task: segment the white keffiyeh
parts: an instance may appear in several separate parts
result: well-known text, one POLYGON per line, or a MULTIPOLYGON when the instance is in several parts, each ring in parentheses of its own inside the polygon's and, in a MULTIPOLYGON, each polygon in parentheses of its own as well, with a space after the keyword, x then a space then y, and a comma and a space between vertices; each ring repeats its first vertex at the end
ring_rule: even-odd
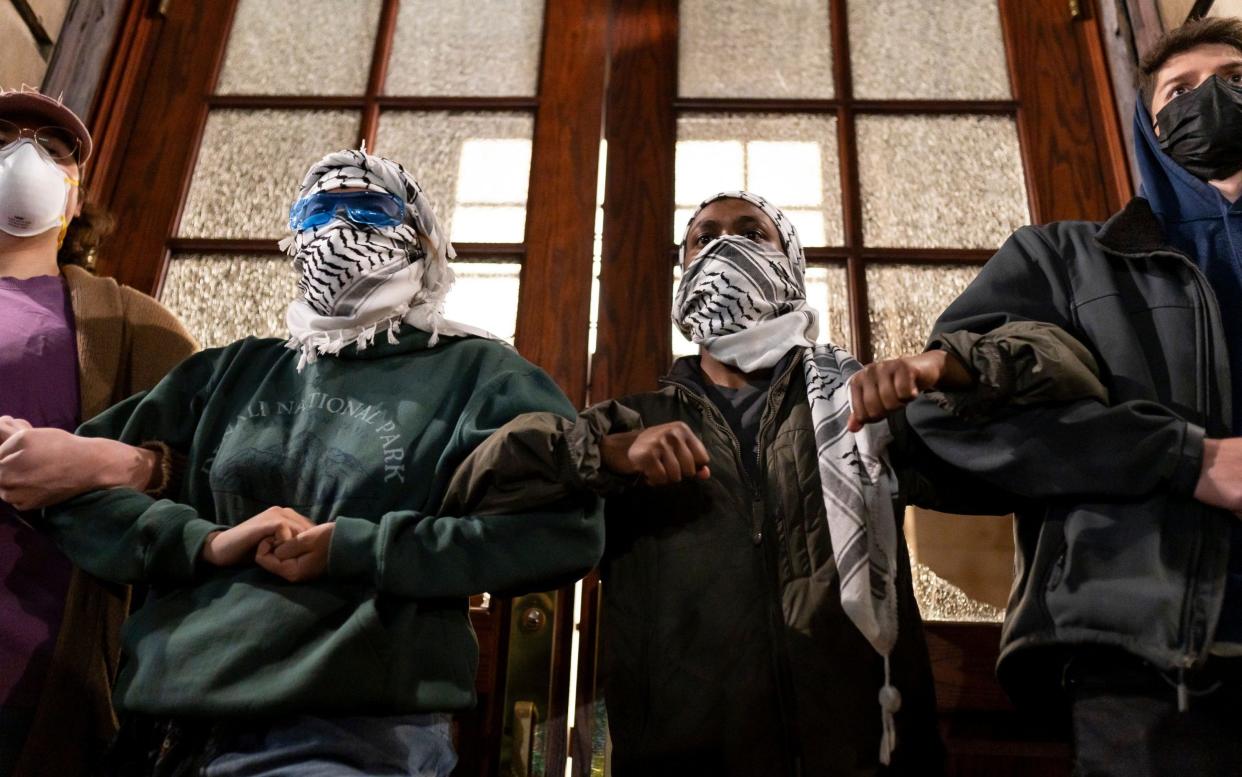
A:
MULTIPOLYGON (((880 760, 887 764, 896 745, 893 714, 900 708, 900 695, 890 682, 889 657, 897 639, 897 526, 892 505, 898 485, 886 453, 891 437, 887 423, 869 424, 858 434, 847 431, 850 408, 849 378, 862 367, 846 350, 832 345, 817 345, 818 319, 805 300, 805 256, 794 228, 782 212, 764 199, 747 192, 725 192, 704 201, 691 219, 692 225, 703 208, 719 199, 734 198, 753 204, 771 218, 780 234, 783 253, 738 236, 722 236, 708 243, 685 270, 674 301, 673 320, 685 336, 720 361, 747 372, 774 367, 793 346, 805 347, 803 366, 815 436, 821 487, 839 580, 843 610, 885 661, 885 683, 880 692, 883 726, 880 760)), ((684 239, 681 250, 683 264, 687 245, 684 239)))
POLYGON ((301 352, 298 371, 322 355, 335 354, 351 343, 363 350, 383 330, 391 344, 397 342, 396 331, 403 322, 431 334, 430 345, 435 345, 440 335, 468 335, 500 339, 481 329, 443 318, 444 301, 455 278, 448 261, 456 254, 439 224, 427 198, 415 180, 398 163, 354 149, 330 153, 309 168, 298 193, 298 199, 320 192, 349 188, 393 194, 406 202, 405 222, 392 228, 360 227, 338 218, 316 228, 299 231, 281 240, 280 247, 293 257, 299 273, 300 297, 290 304, 285 318, 292 334, 286 346, 301 352))

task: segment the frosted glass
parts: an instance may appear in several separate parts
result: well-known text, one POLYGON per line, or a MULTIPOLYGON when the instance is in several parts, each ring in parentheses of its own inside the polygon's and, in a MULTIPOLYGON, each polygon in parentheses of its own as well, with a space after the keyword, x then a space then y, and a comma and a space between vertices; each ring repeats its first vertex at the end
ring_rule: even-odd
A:
POLYGON ((679 94, 683 97, 795 98, 831 98, 833 94, 831 36, 827 0, 784 0, 760 4, 752 0, 681 0, 679 8, 679 94))
POLYGON ((536 94, 544 5, 543 0, 403 0, 399 12, 385 89, 388 95, 515 96, 532 96, 536 94))
POLYGON ((216 110, 209 115, 178 233, 181 237, 238 238, 279 238, 287 234, 288 212, 308 167, 328 152, 356 146, 359 116, 352 111, 216 110))
POLYGON ((857 0, 847 3, 854 97, 866 99, 1009 99, 1011 95, 997 0, 936 0, 857 0))
POLYGON ((363 95, 366 90, 382 0, 239 0, 217 88, 217 94, 307 95, 363 95))
POLYGON ((516 243, 524 240, 525 210, 529 179, 533 117, 525 113, 477 113, 392 111, 381 114, 375 152, 401 162, 423 186, 452 241, 516 243))
MULTIPOLYGON (((849 318, 848 285, 846 269, 844 263, 824 266, 812 266, 807 268, 806 277, 807 301, 819 314, 820 330, 817 342, 830 342, 852 350, 849 318)), ((698 347, 683 336, 676 325, 672 325, 671 333, 674 358, 698 353, 698 347)), ((673 267, 674 297, 682 275, 680 267, 673 267)))
POLYGON ((978 273, 980 265, 919 265, 870 263, 866 269, 867 291, 873 358, 877 360, 922 352, 936 320, 948 305, 965 289, 978 273))
POLYGON ((456 281, 446 300, 445 314, 447 318, 482 328, 501 337, 512 345, 516 328, 520 270, 520 264, 507 262, 453 262, 452 266, 456 274, 456 281))
POLYGON ((222 346, 248 336, 267 337, 286 337, 285 314, 288 303, 297 296, 297 275, 287 258, 277 257, 214 254, 175 254, 168 265, 160 299, 185 325, 204 347, 222 346))
POLYGON ((857 125, 864 242, 872 247, 923 247, 996 248, 1017 228, 1029 222, 1029 210, 1016 124, 1012 118, 985 116, 859 116, 857 125))
MULTIPOLYGON (((297 295, 297 275, 288 259, 279 257, 215 254, 175 254, 169 264, 160 299, 186 326, 204 347, 222 346, 247 336, 286 337, 288 332, 285 322, 286 307, 297 295)), ((446 317, 489 330, 512 343, 516 322, 520 264, 505 262, 455 262, 451 264, 458 278, 446 301, 446 317)))
POLYGON ((682 241, 689 218, 702 200, 723 190, 746 189, 764 197, 784 210, 796 227, 804 246, 841 245, 842 237, 840 182, 835 117, 817 114, 696 114, 679 117, 675 167, 675 189, 674 242, 682 241))

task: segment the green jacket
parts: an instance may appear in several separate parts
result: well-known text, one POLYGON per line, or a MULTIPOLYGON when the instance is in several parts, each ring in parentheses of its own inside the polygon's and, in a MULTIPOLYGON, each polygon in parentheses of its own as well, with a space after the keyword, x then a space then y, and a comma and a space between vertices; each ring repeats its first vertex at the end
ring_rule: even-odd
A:
MULTIPOLYGON (((771 384, 759 434, 761 480, 755 483, 744 471, 735 434, 704 393, 696 357, 679 360, 659 390, 603 403, 585 412, 576 425, 547 415, 521 416, 479 448, 458 470, 453 491, 502 506, 558 498, 570 487, 606 493, 607 549, 602 567, 604 692, 613 747, 613 771, 618 777, 691 774, 861 777, 886 773, 930 777, 943 771, 931 673, 908 565, 903 563, 897 580, 900 636, 892 658, 893 680, 904 698, 897 718, 898 744, 892 769, 881 772, 878 762, 881 718, 877 695, 883 682, 883 661, 843 612, 819 480, 814 433, 800 359, 791 359, 771 384), (598 441, 603 434, 683 421, 702 439, 710 455, 711 478, 652 488, 601 472, 598 441)), ((984 336, 963 334, 944 343, 976 371, 981 385, 967 394, 938 397, 944 405, 976 415, 1002 404, 1035 404, 1104 396, 1089 353, 1059 329, 1037 324, 1015 324, 984 336)), ((896 438, 889 451, 902 487, 898 501, 960 512, 1007 513, 1006 494, 969 478, 930 454, 898 414, 891 423, 896 438)))
POLYGON ((245 340, 191 357, 148 393, 117 406, 82 427, 79 433, 137 443, 158 439, 186 457, 184 477, 167 500, 124 489, 97 491, 47 510, 48 524, 65 553, 83 569, 107 580, 150 583, 151 595, 124 627, 125 660, 114 695, 119 710, 160 715, 392 714, 463 709, 473 704, 477 645, 468 620, 467 596, 546 587, 578 576, 596 564, 602 550, 602 520, 580 499, 500 516, 439 510, 455 467, 492 432, 520 413, 541 411, 572 419, 576 412, 548 376, 502 344, 480 339, 444 338, 433 348, 424 332, 404 329, 399 344, 381 344, 320 359, 296 373, 297 354, 277 340, 245 340), (336 521, 326 575, 310 583, 289 583, 251 564, 219 569, 198 561, 206 534, 235 525, 277 504, 295 509, 317 522, 336 521))

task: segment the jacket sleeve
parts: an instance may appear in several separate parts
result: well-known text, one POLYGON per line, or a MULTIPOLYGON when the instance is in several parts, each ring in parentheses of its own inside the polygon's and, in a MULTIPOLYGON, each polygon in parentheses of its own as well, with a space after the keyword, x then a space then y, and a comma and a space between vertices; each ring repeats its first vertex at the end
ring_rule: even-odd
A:
POLYGON ((600 441, 604 435, 642 429, 643 425, 638 413, 618 402, 610 400, 593 406, 573 419, 547 412, 525 413, 506 423, 473 451, 457 470, 449 487, 444 509, 453 512, 470 511, 478 513, 504 512, 590 494, 606 495, 624 487, 633 479, 611 474, 601 466, 600 441))
MULTIPOLYGON (((1162 486, 1182 495, 1193 493, 1203 455, 1203 430, 1157 403, 1133 400, 1109 406, 1098 397, 1045 395, 1047 403, 1001 409, 997 417, 977 424, 940 408, 930 396, 911 403, 906 414, 913 430, 932 453, 945 462, 995 486, 1026 498, 1039 499, 1067 496, 1109 498, 1140 496, 1162 486)), ((962 331, 984 334, 1014 322, 1033 321, 1050 324, 1090 346, 1075 326, 1070 288, 1064 261, 1039 230, 1027 227, 1015 233, 936 322, 932 342, 951 342, 952 337, 942 334, 962 331)))
MULTIPOLYGON (((189 581, 194 575, 202 544, 209 533, 228 527, 217 525, 211 516, 200 516, 193 507, 166 499, 157 499, 125 487, 93 491, 44 510, 46 528, 71 561, 89 573, 107 580, 126 583, 147 582, 164 584, 189 581)), ((111 438, 134 445, 157 438, 176 450, 188 451, 192 445, 204 405, 210 391, 220 350, 195 354, 171 372, 148 393, 132 396, 89 421, 77 430, 81 436, 111 438)))
POLYGON ((158 383, 169 371, 199 349, 198 344, 175 316, 155 300, 129 287, 120 287, 125 313, 127 344, 125 371, 127 382, 121 395, 126 397, 138 392, 148 390, 158 383))
POLYGON ((441 507, 434 515, 412 510, 392 511, 375 520, 364 517, 337 517, 330 548, 328 574, 337 578, 367 581, 381 591, 409 598, 460 597, 482 592, 511 593, 546 588, 581 576, 598 562, 603 550, 603 513, 590 495, 548 490, 546 481, 524 499, 520 481, 507 492, 497 491, 485 468, 473 463, 481 461, 540 472, 545 476, 563 465, 547 447, 547 439, 540 434, 526 436, 506 450, 505 446, 477 449, 500 428, 522 413, 535 413, 553 429, 565 422, 572 428, 573 407, 547 375, 534 368, 528 372, 506 372, 479 387, 460 418, 451 448, 442 460, 467 462, 458 467, 441 507), (529 453, 537 460, 511 464, 506 455, 525 456, 529 453), (465 454, 469 451, 482 454, 472 462, 465 454), (501 498, 491 499, 490 493, 502 493, 501 498), (461 474, 461 466, 474 474, 461 474))

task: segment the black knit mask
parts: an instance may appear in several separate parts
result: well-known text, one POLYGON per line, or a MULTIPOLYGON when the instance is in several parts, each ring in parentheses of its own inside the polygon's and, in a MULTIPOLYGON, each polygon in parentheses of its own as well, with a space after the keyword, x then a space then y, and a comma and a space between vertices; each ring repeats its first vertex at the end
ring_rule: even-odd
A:
POLYGON ((1242 169, 1242 90, 1229 84, 1218 76, 1213 76, 1191 91, 1174 99, 1157 114, 1156 121, 1160 130, 1159 147, 1187 171, 1206 181, 1224 179, 1242 169))

